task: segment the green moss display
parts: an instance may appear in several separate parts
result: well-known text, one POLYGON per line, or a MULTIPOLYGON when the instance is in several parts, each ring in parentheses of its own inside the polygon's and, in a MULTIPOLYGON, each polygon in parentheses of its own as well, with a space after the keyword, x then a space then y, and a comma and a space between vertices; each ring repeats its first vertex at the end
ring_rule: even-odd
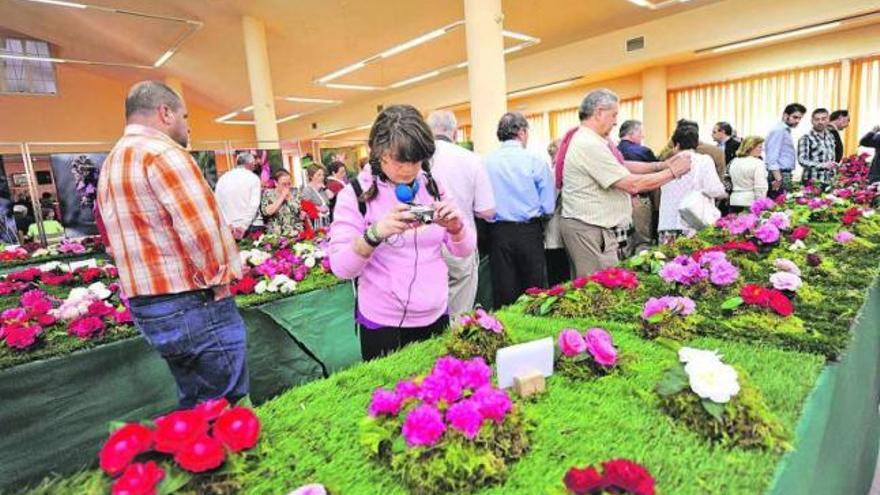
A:
POLYGON ((569 283, 565 285, 565 293, 557 295, 523 296, 519 302, 521 307, 526 314, 538 316, 549 316, 567 318, 624 318, 631 314, 634 308, 633 304, 637 291, 622 289, 607 289, 594 282, 587 282, 584 286, 578 289, 573 289, 569 283))
POLYGON ((660 399, 660 407, 688 431, 695 432, 725 447, 762 448, 777 451, 783 451, 791 448, 790 436, 779 422, 772 414, 759 391, 748 383, 748 379, 742 371, 737 369, 741 391, 726 404, 718 404, 702 399, 690 390, 683 366, 677 365, 666 372, 663 380, 667 382, 670 375, 678 375, 676 379, 683 379, 683 387, 671 394, 658 388, 660 399), (713 416, 705 402, 716 412, 713 416))
POLYGON ((465 359, 477 356, 482 356, 487 363, 493 363, 498 350, 511 344, 510 340, 506 333, 495 333, 481 329, 465 328, 461 326, 456 326, 451 329, 451 334, 447 342, 447 349, 450 354, 461 359, 465 359))

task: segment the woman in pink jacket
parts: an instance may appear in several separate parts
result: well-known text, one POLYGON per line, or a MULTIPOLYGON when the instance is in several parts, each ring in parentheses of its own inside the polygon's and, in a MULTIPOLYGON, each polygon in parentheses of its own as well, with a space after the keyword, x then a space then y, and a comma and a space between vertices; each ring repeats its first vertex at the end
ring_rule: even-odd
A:
POLYGON ((433 136, 418 110, 408 105, 395 105, 381 112, 372 127, 369 139, 369 163, 355 180, 339 193, 331 226, 329 254, 332 270, 339 278, 355 280, 357 289, 356 318, 363 359, 367 360, 385 355, 411 342, 427 339, 442 332, 449 324, 447 304, 448 289, 447 267, 441 255, 441 247, 445 245, 454 256, 466 257, 476 249, 476 236, 461 219, 461 214, 431 176, 430 161, 435 149, 433 136), (413 207, 434 210, 420 213, 412 212, 413 207))

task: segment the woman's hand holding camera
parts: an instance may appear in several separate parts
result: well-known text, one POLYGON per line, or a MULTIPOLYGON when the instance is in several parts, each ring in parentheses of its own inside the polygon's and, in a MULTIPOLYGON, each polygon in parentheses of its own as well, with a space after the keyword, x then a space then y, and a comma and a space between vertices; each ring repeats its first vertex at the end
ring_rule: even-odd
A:
POLYGON ((382 220, 378 221, 375 225, 376 230, 379 236, 383 240, 395 235, 400 234, 412 227, 412 223, 415 218, 409 211, 409 205, 401 203, 395 206, 382 220))
POLYGON ((454 237, 460 234, 463 230, 463 224, 460 213, 455 205, 447 201, 434 202, 435 213, 434 218, 434 222, 446 229, 448 233, 454 237))

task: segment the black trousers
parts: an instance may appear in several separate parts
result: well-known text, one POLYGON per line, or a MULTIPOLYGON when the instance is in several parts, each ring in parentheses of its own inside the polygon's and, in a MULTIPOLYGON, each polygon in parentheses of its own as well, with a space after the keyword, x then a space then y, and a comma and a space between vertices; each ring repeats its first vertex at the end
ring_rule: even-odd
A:
POLYGON ((548 278, 548 286, 552 287, 567 281, 571 279, 571 269, 567 251, 563 248, 557 249, 545 249, 545 255, 548 278))
POLYGON ((528 287, 547 287, 547 272, 543 241, 543 228, 540 220, 536 219, 526 223, 497 222, 491 225, 491 253, 490 258, 495 308, 513 303, 528 287))
POLYGON ((449 326, 449 315, 444 315, 428 326, 420 327, 383 327, 376 329, 369 329, 356 324, 360 339, 362 358, 365 361, 385 356, 392 353, 410 343, 426 340, 439 335, 449 326))

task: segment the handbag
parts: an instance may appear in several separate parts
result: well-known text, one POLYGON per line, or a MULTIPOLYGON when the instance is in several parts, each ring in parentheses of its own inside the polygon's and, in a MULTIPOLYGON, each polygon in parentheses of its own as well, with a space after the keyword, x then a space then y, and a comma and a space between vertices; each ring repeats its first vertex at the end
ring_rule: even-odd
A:
POLYGON ((683 222, 695 230, 701 230, 716 223, 721 218, 721 212, 715 205, 713 200, 699 191, 690 191, 682 200, 679 206, 679 214, 683 222))

